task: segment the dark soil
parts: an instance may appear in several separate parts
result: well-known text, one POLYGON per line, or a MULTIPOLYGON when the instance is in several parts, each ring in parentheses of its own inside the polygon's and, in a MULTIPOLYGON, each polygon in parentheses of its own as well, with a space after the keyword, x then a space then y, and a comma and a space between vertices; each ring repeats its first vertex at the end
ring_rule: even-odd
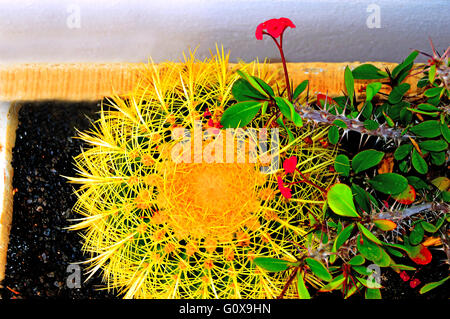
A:
POLYGON ((7 258, 7 266, 3 287, 0 291, 0 297, 5 299, 16 298, 109 298, 114 296, 104 290, 97 289, 101 282, 98 277, 85 283, 86 276, 81 268, 81 288, 69 289, 65 281, 74 271, 66 272, 69 265, 86 259, 81 250, 80 236, 76 232, 63 229, 71 223, 68 219, 74 218, 71 209, 76 200, 72 187, 63 176, 74 176, 72 157, 79 154, 82 141, 72 138, 76 134, 75 127, 82 130, 90 128, 88 117, 95 120, 99 108, 97 103, 68 103, 51 102, 25 104, 20 111, 16 142, 13 152, 13 164, 14 172, 13 187, 17 189, 14 198, 14 212, 7 258))
MULTIPOLYGON (((49 102, 47 103, 31 103, 23 106, 19 115, 20 122, 13 154, 14 179, 13 184, 17 191, 14 197, 14 212, 7 261, 6 277, 0 290, 0 298, 39 298, 96 299, 113 298, 115 294, 99 289, 102 285, 99 275, 84 283, 86 277, 82 271, 81 288, 70 289, 65 282, 70 274, 67 270, 69 265, 86 259, 81 250, 81 242, 78 233, 63 229, 71 223, 68 219, 74 218, 71 209, 76 200, 72 187, 62 176, 75 176, 72 158, 79 154, 82 141, 71 138, 76 135, 75 127, 82 131, 90 128, 89 119, 97 119, 98 103, 73 103, 49 102)), ((442 300, 450 298, 450 281, 424 295, 419 295, 419 289, 426 283, 439 280, 448 275, 448 265, 442 264, 441 260, 445 257, 444 252, 434 250, 432 263, 418 268, 418 272, 407 272, 411 277, 418 278, 422 284, 412 289, 408 282, 404 282, 397 273, 388 268, 381 268, 382 295, 385 300, 412 299, 442 300)), ((315 294, 314 298, 321 300, 341 300, 342 296, 338 292, 327 294, 315 294)), ((395 262, 417 267, 407 258, 395 262)), ((360 141, 349 141, 347 145, 353 145, 360 141)), ((351 299, 363 299, 357 295, 351 299)))

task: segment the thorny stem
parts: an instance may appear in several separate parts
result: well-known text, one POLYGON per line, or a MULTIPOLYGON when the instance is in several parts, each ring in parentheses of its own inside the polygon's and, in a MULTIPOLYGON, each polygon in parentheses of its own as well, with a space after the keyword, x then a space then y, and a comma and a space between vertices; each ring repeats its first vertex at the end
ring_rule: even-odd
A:
POLYGON ((280 294, 277 298, 278 299, 283 299, 284 295, 286 294, 287 290, 291 284, 294 279, 296 275, 299 270, 299 267, 295 267, 293 271, 285 285, 281 293, 280 294))
POLYGON ((357 118, 348 118, 342 114, 332 114, 324 109, 317 110, 306 105, 304 106, 298 103, 294 103, 295 111, 304 119, 318 124, 333 125, 333 122, 338 119, 344 122, 347 126, 346 131, 353 131, 370 136, 398 141, 403 140, 407 140, 411 137, 414 138, 414 136, 407 134, 402 135, 401 130, 389 127, 383 124, 374 130, 369 130, 365 128, 364 123, 357 118))
POLYGON ((425 203, 420 205, 416 205, 397 212, 386 212, 382 213, 377 217, 382 219, 397 220, 401 220, 412 216, 416 214, 429 212, 434 211, 440 211, 449 212, 449 205, 444 203, 425 203))

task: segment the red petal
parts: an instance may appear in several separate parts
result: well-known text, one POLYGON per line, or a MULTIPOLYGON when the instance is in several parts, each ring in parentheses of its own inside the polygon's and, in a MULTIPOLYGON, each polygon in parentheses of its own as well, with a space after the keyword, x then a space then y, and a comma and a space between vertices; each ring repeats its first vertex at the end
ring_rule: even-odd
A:
POLYGON ((282 17, 282 18, 279 19, 279 21, 280 21, 287 27, 296 28, 296 27, 290 19, 282 17))
POLYGON ((292 197, 291 190, 290 188, 282 187, 284 188, 280 189, 281 193, 284 197, 288 199, 292 197))
POLYGON ((265 23, 262 23, 258 25, 256 29, 255 36, 257 40, 262 40, 263 38, 263 31, 265 27, 265 23))
POLYGON ((290 158, 286 159, 283 163, 283 167, 286 173, 292 173, 295 171, 297 164, 297 157, 295 156, 291 156, 290 158))

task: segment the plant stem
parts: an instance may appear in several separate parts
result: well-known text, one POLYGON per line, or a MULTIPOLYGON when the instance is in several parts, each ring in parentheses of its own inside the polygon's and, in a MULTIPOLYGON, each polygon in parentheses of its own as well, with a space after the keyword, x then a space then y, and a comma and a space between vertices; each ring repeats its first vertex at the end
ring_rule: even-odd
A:
POLYGON ((289 78, 286 61, 282 45, 283 34, 281 34, 280 39, 280 44, 273 36, 266 32, 262 32, 267 35, 268 35, 272 38, 276 45, 279 50, 282 63, 284 71, 286 86, 288 94, 288 98, 291 103, 293 102, 292 92, 291 90, 289 78))
POLYGON ((278 297, 276 298, 279 299, 283 299, 284 295, 286 294, 287 290, 291 284, 294 279, 296 275, 299 270, 299 267, 295 267, 295 268, 292 273, 285 285, 282 291, 278 297))

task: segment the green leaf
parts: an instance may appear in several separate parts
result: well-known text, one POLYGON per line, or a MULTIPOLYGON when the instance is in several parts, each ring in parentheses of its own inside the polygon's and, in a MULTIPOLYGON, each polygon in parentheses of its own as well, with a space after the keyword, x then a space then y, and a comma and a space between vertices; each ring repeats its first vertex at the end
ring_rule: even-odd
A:
POLYGON ((287 270, 289 265, 291 265, 292 264, 288 261, 274 258, 266 257, 256 257, 253 261, 256 265, 270 272, 279 272, 287 270))
POLYGON ((428 222, 424 221, 422 221, 421 224, 424 230, 425 231, 431 233, 433 233, 437 231, 436 227, 432 224, 428 222))
POLYGON ((375 82, 368 84, 366 90, 366 101, 371 101, 376 94, 378 93, 381 88, 382 84, 379 82, 375 82))
POLYGON ((334 126, 331 126, 328 132, 328 138, 331 144, 337 144, 339 140, 339 131, 338 127, 333 125, 334 126))
POLYGON ((395 125, 395 124, 391 117, 390 117, 383 111, 382 113, 387 123, 390 127, 394 127, 395 125))
POLYGON ((347 124, 343 121, 339 119, 337 119, 333 121, 333 124, 341 128, 345 129, 347 128, 347 124))
POLYGON ((315 259, 308 257, 305 260, 311 270, 314 274, 315 275, 322 280, 329 282, 333 279, 331 275, 328 270, 323 263, 315 259))
POLYGON ((364 264, 365 262, 365 258, 361 255, 357 255, 353 257, 348 263, 353 266, 359 266, 364 264))
POLYGON ((311 299, 311 297, 308 290, 307 289, 304 282, 303 276, 299 271, 297 274, 297 285, 299 297, 299 299, 311 299))
POLYGON ((441 133, 441 128, 439 122, 435 120, 428 120, 410 128, 410 131, 415 134, 422 137, 430 138, 434 138, 440 135, 441 133))
POLYGON ((367 238, 377 244, 381 245, 382 243, 376 236, 372 234, 373 233, 366 228, 366 227, 359 223, 357 223, 357 225, 359 229, 364 235, 367 238))
POLYGON ((448 127, 446 122, 444 120, 444 123, 440 123, 440 128, 442 135, 449 144, 450 142, 450 129, 448 127))
POLYGON ((410 234, 409 238, 410 244, 414 245, 415 246, 421 243, 423 239, 424 235, 424 229, 421 223, 416 223, 418 224, 415 224, 413 229, 410 234))
POLYGON ((412 67, 414 61, 418 55, 418 51, 413 51, 405 60, 394 68, 392 72, 392 76, 393 78, 397 78, 397 76, 399 76, 402 71, 409 71, 412 67))
MULTIPOLYGON (((354 224, 350 224, 350 225, 346 227, 337 235, 332 247, 332 253, 337 252, 340 247, 347 241, 350 236, 352 231, 354 228, 354 224)), ((330 255, 330 262, 333 263, 336 259, 336 254, 332 254, 334 255, 330 255)))
POLYGON ((397 224, 394 222, 390 220, 384 219, 374 219, 373 222, 375 225, 375 226, 384 231, 391 231, 397 227, 397 224))
POLYGON ((436 72, 436 65, 434 64, 430 66, 428 76, 429 81, 432 85, 434 83, 436 72))
POLYGON ((404 144, 399 147, 398 147, 394 153, 394 158, 399 161, 404 159, 407 155, 408 156, 411 151, 413 147, 411 144, 404 144))
POLYGON ((378 289, 382 288, 382 286, 380 284, 373 280, 370 282, 369 283, 366 279, 356 276, 357 280, 367 288, 378 289))
POLYGON ((428 171, 428 166, 426 162, 420 155, 417 151, 418 150, 414 149, 411 157, 412 161, 412 164, 418 173, 422 174, 426 174, 428 171))
POLYGON ((408 183, 416 189, 416 190, 429 189, 429 188, 428 184, 418 177, 416 176, 407 176, 408 183))
POLYGON ((425 91, 424 94, 425 97, 435 97, 440 95, 444 88, 440 87, 433 87, 435 88, 431 88, 425 91))
POLYGON ((293 100, 296 100, 300 95, 306 88, 307 87, 309 82, 308 80, 305 80, 299 84, 295 89, 293 95, 293 100))
POLYGON ((369 130, 375 130, 379 128, 379 126, 378 122, 369 119, 369 120, 364 121, 364 127, 369 130))
POLYGON ((382 299, 382 298, 381 294, 380 289, 375 289, 367 288, 365 292, 365 299, 382 299))
POLYGON ((379 164, 384 156, 384 153, 382 152, 371 149, 367 150, 365 150, 360 152, 353 157, 352 162, 352 167, 356 174, 360 173, 360 172, 368 169, 379 164))
POLYGON ((353 196, 350 187, 346 185, 341 183, 336 184, 332 185, 327 194, 327 201, 329 206, 332 211, 338 215, 342 216, 351 217, 360 217, 356 210, 353 200, 353 196))
MULTIPOLYGON (((391 264, 390 266, 393 270, 397 271, 398 270, 415 271, 416 269, 417 268, 401 264, 391 264)), ((400 257, 402 257, 401 255, 400 257)))
POLYGON ((354 195, 354 199, 360 208, 365 212, 370 213, 372 210, 372 206, 373 206, 377 207, 377 203, 376 199, 362 188, 355 184, 353 182, 351 188, 354 195))
POLYGON ((235 128, 242 127, 250 123, 259 111, 262 105, 262 102, 250 101, 241 102, 237 103, 230 107, 224 112, 220 121, 222 125, 226 128, 235 128))
POLYGON ((360 253, 367 259, 371 261, 380 260, 383 256, 383 255, 381 247, 376 244, 372 241, 368 239, 361 235, 358 235, 357 242, 357 246, 359 253, 360 253), (362 243, 361 241, 362 238, 362 243))
POLYGON ((396 173, 386 173, 384 174, 380 174, 375 176, 375 177, 368 181, 374 189, 381 192, 385 194, 391 195, 398 194, 405 190, 408 185, 408 180, 404 177, 396 173))
POLYGON ((319 289, 320 292, 329 292, 338 289, 344 282, 346 278, 343 277, 343 275, 339 275, 326 285, 319 289))
POLYGON ((350 163, 349 158, 345 155, 343 154, 339 154, 335 159, 334 167, 337 173, 338 173, 343 176, 347 177, 349 176, 350 168, 350 163))
POLYGON ((380 246, 381 250, 381 254, 382 252, 381 258, 374 260, 373 259, 374 263, 375 263, 381 267, 386 267, 390 266, 393 262, 391 258, 387 252, 382 248, 380 246))
POLYGON ((373 271, 369 269, 365 266, 352 266, 352 269, 356 271, 358 273, 362 275, 367 276, 371 275, 373 272, 373 271))
POLYGON ((293 122, 296 126, 301 127, 303 124, 301 116, 295 111, 294 107, 290 101, 285 98, 279 97, 275 97, 275 101, 281 112, 284 116, 293 122))
POLYGON ((239 102, 253 100, 263 100, 267 98, 265 95, 263 95, 257 90, 246 80, 241 78, 235 81, 232 87, 232 93, 235 99, 239 102))
POLYGON ((251 77, 261 86, 261 87, 264 91, 266 96, 271 97, 273 97, 275 95, 273 90, 266 82, 261 79, 254 76, 251 77))
POLYGON ((420 149, 424 149, 422 150, 437 152, 446 150, 448 147, 448 143, 443 140, 427 140, 420 143, 419 144, 420 149))
POLYGON ((389 103, 394 104, 401 102, 401 101, 403 97, 410 88, 410 84, 406 83, 403 83, 399 85, 395 87, 394 87, 389 95, 388 99, 389 103))
POLYGON ((430 152, 431 158, 431 163, 437 166, 443 165, 445 163, 446 157, 446 152, 444 151, 440 152, 430 152))
POLYGON ((236 72, 244 79, 255 89, 263 96, 267 98, 269 97, 269 95, 264 89, 261 85, 259 81, 255 78, 246 73, 245 71, 241 70, 237 70, 236 72))
POLYGON ((354 69, 352 72, 354 79, 381 79, 386 78, 389 76, 386 72, 379 69, 373 65, 371 64, 362 64, 354 69))
POLYGON ((363 109, 362 109, 360 114, 366 119, 368 119, 372 116, 373 110, 373 105, 371 101, 366 101, 364 104, 363 109))
POLYGON ((353 104, 354 104, 353 100, 354 96, 354 79, 352 73, 352 72, 348 66, 347 65, 344 75, 345 85, 349 99, 350 99, 350 103, 353 109, 353 104))
POLYGON ((417 108, 418 110, 430 112, 439 112, 440 110, 439 108, 433 105, 426 103, 422 103, 417 106, 417 108))
POLYGON ((400 111, 400 119, 405 125, 409 124, 412 120, 412 116, 413 116, 411 111, 406 108, 402 108, 400 111))
POLYGON ((289 128, 285 125, 281 117, 279 117, 276 121, 277 123, 285 129, 288 135, 289 140, 289 144, 292 144, 294 142, 295 138, 293 134, 289 128))
MULTIPOLYGON (((390 247, 385 247, 385 248, 389 254, 400 258, 404 257, 404 255, 402 253, 397 250, 390 247)), ((392 268, 392 265, 391 266, 392 268)))
POLYGON ((446 281, 450 279, 450 276, 447 277, 441 280, 436 282, 432 282, 425 285, 420 289, 419 293, 422 294, 426 293, 431 290, 440 286, 446 282, 446 281))
POLYGON ((269 104, 269 102, 268 101, 264 101, 262 104, 261 114, 264 115, 266 114, 267 108, 269 104))

